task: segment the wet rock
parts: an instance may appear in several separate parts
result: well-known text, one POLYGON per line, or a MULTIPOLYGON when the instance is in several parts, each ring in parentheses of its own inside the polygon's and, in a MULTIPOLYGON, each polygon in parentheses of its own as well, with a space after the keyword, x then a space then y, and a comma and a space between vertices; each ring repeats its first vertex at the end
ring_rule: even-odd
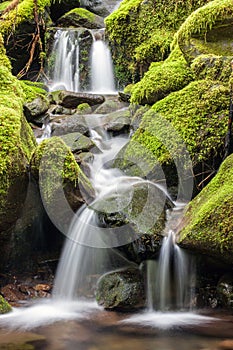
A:
POLYGON ((102 276, 98 281, 96 295, 97 303, 107 309, 126 310, 130 310, 143 307, 145 306, 145 297, 144 284, 142 276, 138 269, 131 268, 129 269, 119 270, 114 272, 108 273, 102 276))
POLYGON ((78 132, 82 134, 86 134, 89 130, 89 128, 83 116, 77 114, 73 114, 75 115, 69 116, 65 115, 54 118, 51 123, 51 132, 52 136, 56 136, 65 135, 71 133, 78 132))
POLYGON ((119 248, 129 259, 138 263, 146 259, 154 257, 159 253, 163 238, 162 233, 165 227, 166 219, 166 210, 173 207, 173 205, 162 190, 152 184, 144 182, 137 182, 134 184, 126 178, 124 180, 124 193, 121 192, 121 184, 118 185, 118 192, 114 197, 114 193, 108 198, 95 204, 95 210, 98 210, 98 216, 104 227, 110 227, 116 234, 122 247, 119 248))
POLYGON ((53 105, 49 108, 48 112, 51 116, 52 117, 54 115, 70 115, 74 114, 76 110, 74 109, 69 109, 59 105, 53 105))
POLYGON ((226 308, 233 308, 233 275, 231 274, 225 274, 219 281, 217 287, 217 292, 220 300, 221 306, 225 307, 226 308))
POLYGON ((24 113, 26 117, 29 122, 36 121, 36 120, 47 112, 49 108, 49 103, 47 99, 40 97, 35 98, 32 102, 24 104, 24 113))
POLYGON ((125 103, 118 100, 119 99, 115 97, 111 98, 107 97, 105 101, 105 102, 95 109, 95 114, 107 114, 118 110, 128 106, 128 103, 125 103))
POLYGON ((64 15, 60 18, 59 18, 58 22, 57 22, 59 26, 68 27, 82 27, 90 29, 100 29, 104 27, 104 22, 103 18, 93 13, 92 13, 86 9, 80 8, 75 8, 64 15))
POLYGON ((16 302, 20 300, 26 300, 27 298, 27 296, 19 290, 18 286, 14 284, 9 284, 1 288, 1 293, 8 302, 16 302))
POLYGON ((128 102, 129 104, 130 100, 131 95, 127 93, 122 92, 118 92, 119 96, 121 101, 126 102, 128 102))
POLYGON ((118 132, 122 131, 123 132, 124 130, 128 131, 130 127, 131 121, 130 111, 126 108, 109 114, 107 116, 105 119, 105 129, 108 131, 118 132))
POLYGON ((62 140, 66 143, 66 145, 70 147, 72 152, 75 153, 80 153, 81 151, 85 152, 86 151, 87 152, 96 147, 95 143, 89 138, 85 136, 80 133, 76 132, 77 133, 72 133, 61 136, 62 140))
POLYGON ((104 96, 96 94, 83 93, 79 93, 71 92, 63 90, 59 93, 60 105, 61 105, 67 108, 77 108, 77 106, 83 103, 87 103, 91 106, 97 105, 103 103, 105 100, 104 96))

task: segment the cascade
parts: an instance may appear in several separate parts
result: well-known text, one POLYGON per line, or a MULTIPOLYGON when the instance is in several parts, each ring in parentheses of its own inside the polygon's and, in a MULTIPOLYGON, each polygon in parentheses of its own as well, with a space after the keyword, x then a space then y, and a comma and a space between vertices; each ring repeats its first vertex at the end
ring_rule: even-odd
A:
POLYGON ((103 40, 94 40, 92 48, 91 61, 91 90, 100 93, 108 94, 111 93, 115 93, 115 85, 114 81, 113 68, 110 51, 106 44, 103 40))
POLYGON ((66 30, 58 29, 55 34, 55 40, 53 49, 53 53, 55 56, 53 75, 51 90, 65 89, 66 90, 75 92, 79 91, 79 45, 78 41, 79 39, 79 30, 66 30))
POLYGON ((95 93, 100 93, 111 94, 116 92, 115 88, 113 67, 110 50, 107 45, 102 39, 103 34, 95 33, 95 34, 90 30, 86 30, 90 38, 89 39, 93 41, 89 52, 83 51, 80 50, 80 42, 84 39, 80 37, 84 29, 58 29, 55 34, 55 39, 53 47, 54 62, 52 72, 52 83, 50 87, 52 91, 60 89, 76 92, 84 90, 83 83, 86 87, 85 90, 95 93), (84 62, 87 66, 83 72, 84 62), (83 53, 86 57, 81 57, 83 53))

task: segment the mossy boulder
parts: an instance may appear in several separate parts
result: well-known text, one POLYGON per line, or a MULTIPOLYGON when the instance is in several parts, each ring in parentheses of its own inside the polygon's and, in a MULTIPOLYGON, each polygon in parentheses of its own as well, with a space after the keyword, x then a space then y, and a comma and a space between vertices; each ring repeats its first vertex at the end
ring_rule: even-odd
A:
MULTIPOLYGON (((28 182, 28 173, 27 166, 32 152, 35 147, 35 140, 32 131, 23 114, 23 103, 25 97, 21 88, 19 81, 12 75, 7 67, 0 64, 0 82, 1 86, 0 97, 1 101, 0 110, 0 122, 1 126, 0 131, 0 174, 1 178, 0 189, 0 232, 8 230, 16 221, 20 214, 26 194, 26 190, 28 182)), ((7 61, 4 55, 4 48, 0 45, 2 54, 0 63, 7 61)))
POLYGON ((233 193, 232 189, 233 173, 233 155, 230 155, 222 164, 216 176, 211 181, 187 207, 184 216, 180 229, 179 238, 179 242, 181 246, 190 249, 195 252, 214 257, 215 260, 221 261, 227 263, 232 267, 233 259, 233 223, 232 219, 233 211, 233 193))
POLYGON ((163 60, 167 57, 170 51, 170 45, 173 40, 173 36, 188 15, 200 6, 206 4, 206 0, 198 0, 184 1, 172 0, 168 2, 161 0, 157 1, 151 0, 146 1, 142 0, 123 0, 118 9, 105 19, 107 33, 113 54, 113 58, 116 69, 116 76, 121 85, 125 85, 130 82, 137 82, 148 69, 151 63, 163 60))
POLYGON ((58 25, 65 27, 82 27, 90 29, 100 29, 104 27, 104 22, 103 18, 85 9, 81 8, 75 8, 64 15, 57 21, 58 25))
POLYGON ((190 64, 199 54, 212 54, 224 56, 233 56, 232 39, 233 31, 232 27, 233 23, 233 4, 231 0, 214 0, 193 12, 181 26, 176 35, 175 40, 178 44, 186 59, 190 64))
POLYGON ((134 309, 141 308, 145 306, 145 293, 143 277, 138 269, 129 268, 127 269, 116 271, 103 275, 98 281, 96 295, 96 299, 99 305, 103 306, 105 309, 128 310, 132 311, 134 309))
POLYGON ((51 137, 53 138, 42 141, 37 147, 33 154, 30 165, 31 173, 34 178, 38 181, 44 206, 50 218, 57 228, 59 228, 61 232, 66 233, 74 213, 86 200, 88 202, 94 194, 93 189, 89 181, 81 170, 76 162, 71 150, 64 142, 61 138, 57 137, 51 137))
POLYGON ((193 75, 191 70, 178 48, 176 48, 177 53, 175 56, 174 52, 168 59, 163 62, 152 63, 148 71, 140 81, 132 87, 131 92, 131 103, 143 104, 147 104, 151 105, 168 95, 171 92, 180 90, 187 85, 188 85, 191 80, 193 80, 193 75))
MULTIPOLYGON (((203 176, 207 177, 216 170, 224 154, 224 140, 227 129, 228 111, 230 96, 229 86, 219 81, 203 80, 191 82, 188 86, 179 91, 171 93, 168 96, 154 104, 150 110, 145 113, 138 129, 133 136, 126 149, 124 155, 120 154, 125 160, 125 164, 121 163, 121 167, 125 167, 130 166, 130 162, 141 166, 146 174, 153 170, 156 164, 160 164, 168 177, 167 180, 171 185, 176 176, 176 172, 174 172, 174 159, 178 165, 180 159, 182 165, 182 161, 185 169, 187 151, 191 160, 197 182, 202 180, 197 174, 204 172, 203 176)), ((134 170, 135 166, 132 169, 134 175, 134 170)))
POLYGON ((200 80, 200 79, 204 79, 217 80, 223 82, 228 82, 231 76, 231 62, 233 57, 225 56, 217 56, 212 54, 209 54, 205 55, 200 55, 195 59, 193 61, 191 65, 191 68, 194 74, 195 79, 200 80))
POLYGON ((0 295, 0 314, 4 314, 10 312, 12 309, 8 302, 0 295))

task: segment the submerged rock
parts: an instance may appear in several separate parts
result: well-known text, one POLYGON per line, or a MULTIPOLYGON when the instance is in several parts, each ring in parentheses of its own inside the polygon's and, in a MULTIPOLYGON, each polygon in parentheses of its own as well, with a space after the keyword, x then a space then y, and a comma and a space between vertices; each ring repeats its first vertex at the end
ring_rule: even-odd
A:
POLYGON ((144 307, 145 305, 145 297, 144 282, 141 274, 139 270, 134 268, 130 268, 128 269, 120 270, 108 273, 102 276, 98 281, 96 293, 96 299, 99 305, 103 306, 106 309, 127 310, 131 310, 144 307))

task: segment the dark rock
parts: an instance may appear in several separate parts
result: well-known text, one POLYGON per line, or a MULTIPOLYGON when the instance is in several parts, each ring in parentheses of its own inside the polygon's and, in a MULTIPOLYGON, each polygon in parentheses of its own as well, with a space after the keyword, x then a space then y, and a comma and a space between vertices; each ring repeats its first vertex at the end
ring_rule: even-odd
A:
POLYGON ((123 131, 124 129, 129 130, 131 122, 131 118, 130 111, 127 108, 108 114, 106 118, 105 119, 105 126, 104 126, 107 131, 111 131, 115 132, 118 131, 123 131))
POLYGON ((85 9, 79 8, 75 8, 61 17, 58 21, 58 25, 60 25, 64 27, 72 27, 70 26, 78 27, 82 27, 90 29, 99 29, 104 27, 104 22, 103 18, 97 15, 92 13, 85 9))
POLYGON ((130 310, 140 308, 145 306, 145 297, 144 282, 141 274, 139 270, 135 268, 130 268, 108 273, 102 276, 98 281, 96 295, 97 303, 107 309, 130 310))
POLYGON ((83 134, 87 133, 89 129, 87 124, 83 116, 76 114, 75 114, 71 116, 63 116, 54 118, 51 124, 52 136, 58 136, 76 132, 83 134))
POLYGON ((233 308, 233 275, 231 274, 225 274, 219 281, 217 287, 217 293, 218 293, 221 305, 222 306, 226 308, 233 308))
POLYGON ((105 100, 104 96, 95 94, 84 93, 78 93, 66 91, 61 91, 59 95, 60 103, 63 106, 67 108, 77 108, 78 105, 83 103, 87 103, 91 106, 97 105, 103 103, 105 100))
POLYGON ((119 96, 121 101, 126 102, 128 102, 129 104, 130 100, 131 95, 123 92, 118 92, 119 96))
POLYGON ((77 132, 75 133, 68 134, 61 136, 62 140, 66 143, 66 145, 70 147, 72 152, 75 153, 80 153, 81 151, 85 152, 86 151, 87 152, 96 147, 95 143, 89 138, 85 136, 80 133, 77 132))
POLYGON ((53 21, 55 21, 60 17, 71 10, 80 6, 80 0, 61 0, 59 1, 54 1, 52 2, 50 7, 51 17, 53 21))
POLYGON ((125 107, 128 107, 128 103, 122 102, 116 97, 106 97, 105 100, 106 98, 105 102, 95 109, 95 114, 107 114, 116 111, 125 107))
POLYGON ((47 99, 40 97, 35 98, 32 102, 26 103, 24 105, 24 113, 26 117, 29 122, 37 121, 38 117, 40 117, 46 113, 48 111, 49 107, 49 103, 47 99))

